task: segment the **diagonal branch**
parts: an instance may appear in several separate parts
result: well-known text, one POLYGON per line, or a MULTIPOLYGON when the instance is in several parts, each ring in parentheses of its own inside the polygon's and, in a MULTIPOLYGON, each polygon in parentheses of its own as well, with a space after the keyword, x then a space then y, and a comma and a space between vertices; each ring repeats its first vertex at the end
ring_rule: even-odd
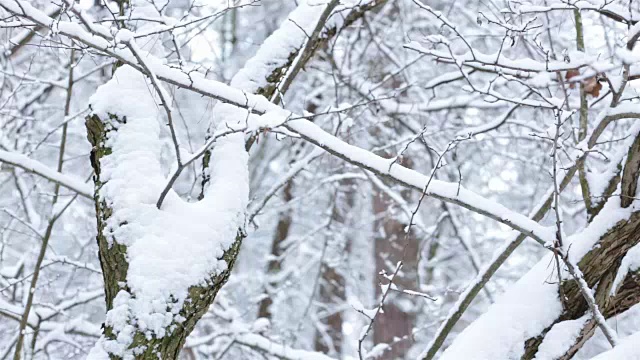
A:
MULTIPOLYGON (((391 179, 405 186, 422 192, 428 182, 428 176, 394 163, 392 159, 385 159, 366 150, 349 144, 326 132, 316 125, 307 120, 298 119, 290 121, 284 125, 287 129, 299 134, 304 139, 324 149, 328 152, 352 164, 370 171, 379 176, 391 179)), ((425 195, 455 204, 504 224, 528 236, 542 244, 555 238, 554 231, 547 227, 543 226, 521 214, 511 211, 502 205, 468 190, 456 183, 452 183, 434 179, 427 190, 425 195)))
POLYGON ((76 178, 73 176, 64 174, 53 169, 45 165, 38 161, 31 159, 24 155, 6 151, 0 149, 0 162, 14 166, 43 177, 50 181, 76 192, 83 197, 91 199, 93 196, 93 190, 91 186, 80 179, 76 178))
MULTIPOLYGON (((308 141, 349 162, 369 170, 381 176, 388 177, 409 187, 422 191, 427 181, 427 176, 398 165, 390 166, 390 162, 366 150, 350 145, 331 135, 309 121, 299 118, 290 121, 285 125, 288 129, 298 133, 308 141)), ((427 195, 456 204, 502 223, 528 236, 542 244, 555 238, 552 230, 543 226, 521 214, 516 213, 499 204, 452 183, 434 180, 427 191, 427 195)), ((159 63, 148 61, 149 68, 159 79, 235 106, 251 110, 255 113, 263 114, 269 111, 283 111, 264 97, 234 88, 223 83, 188 74, 159 63)), ((38 24, 49 26, 55 26, 59 33, 74 39, 114 57, 144 74, 149 75, 129 51, 119 48, 103 38, 89 33, 79 28, 76 24, 62 21, 56 22, 45 14, 23 1, 17 0, 0 0, 0 5, 10 12, 27 18, 38 24)))

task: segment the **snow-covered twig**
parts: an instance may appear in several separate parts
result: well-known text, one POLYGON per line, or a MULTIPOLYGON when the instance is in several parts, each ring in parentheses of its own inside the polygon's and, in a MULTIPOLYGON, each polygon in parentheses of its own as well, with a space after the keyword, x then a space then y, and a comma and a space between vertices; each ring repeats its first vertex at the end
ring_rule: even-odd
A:
POLYGON ((316 148, 303 158, 297 161, 292 165, 290 170, 279 179, 265 194, 259 201, 252 202, 249 207, 247 218, 247 224, 252 224, 253 220, 260 212, 266 204, 286 182, 291 181, 298 173, 306 168, 309 164, 324 152, 320 149, 316 148))
MULTIPOLYGON (((569 272, 578 284, 580 291, 588 305, 592 313, 594 318, 611 346, 614 347, 618 344, 618 338, 615 330, 608 325, 604 317, 600 311, 593 294, 593 292, 584 279, 577 265, 573 264, 565 252, 560 254, 560 255, 569 272)), ((550 249, 553 251, 558 251, 554 249, 550 249)))
MULTIPOLYGON (((405 185, 422 191, 426 181, 426 176, 395 164, 390 171, 386 160, 365 150, 347 144, 326 132, 316 125, 303 119, 289 121, 284 127, 299 134, 308 141, 347 161, 365 168, 379 175, 389 177, 405 185)), ((553 232, 541 225, 492 201, 451 183, 434 180, 427 195, 454 203, 495 220, 526 234, 542 244, 553 238, 553 232)), ((278 107, 270 102, 266 98, 233 88, 223 83, 199 77, 190 76, 179 70, 161 64, 147 63, 159 79, 235 106, 251 109, 258 114, 263 114, 269 111, 283 111, 278 107)), ((144 73, 145 70, 130 53, 113 47, 111 44, 63 21, 55 22, 59 32, 106 53, 144 73)), ((49 26, 55 25, 53 20, 26 2, 19 0, 0 0, 0 6, 15 14, 26 17, 37 23, 49 26)))
MULTIPOLYGON (((299 134, 306 140, 324 149, 330 153, 348 162, 370 171, 379 176, 386 177, 416 190, 423 191, 429 179, 429 177, 395 163, 389 170, 390 159, 386 159, 355 146, 348 144, 323 130, 313 123, 306 120, 293 120, 284 125, 288 129, 299 134)), ((433 179, 425 195, 458 205, 502 223, 531 237, 542 245, 548 240, 554 238, 553 231, 522 215, 511 211, 503 206, 470 191, 456 184, 433 179)))

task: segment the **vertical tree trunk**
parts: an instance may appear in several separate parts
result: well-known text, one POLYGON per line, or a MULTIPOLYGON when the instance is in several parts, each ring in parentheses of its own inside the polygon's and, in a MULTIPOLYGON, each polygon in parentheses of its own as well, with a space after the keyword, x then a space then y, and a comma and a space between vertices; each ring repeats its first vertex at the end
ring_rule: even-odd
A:
MULTIPOLYGON (((100 159, 111 155, 111 149, 104 143, 108 133, 117 130, 111 125, 111 121, 118 121, 124 124, 126 120, 113 116, 106 121, 93 114, 86 119, 88 138, 93 147, 91 153, 91 163, 95 173, 94 178, 96 190, 94 198, 95 202, 98 234, 99 257, 103 274, 107 312, 113 310, 115 297, 124 290, 133 296, 127 284, 127 273, 129 266, 127 255, 127 247, 115 239, 111 242, 107 239, 111 237, 105 223, 112 215, 113 211, 105 199, 100 196, 99 190, 103 185, 101 177, 100 159)), ((185 319, 177 326, 172 326, 173 330, 170 335, 159 338, 154 336, 150 337, 142 331, 136 330, 133 334, 133 340, 128 348, 137 349, 135 358, 142 360, 168 360, 177 359, 187 337, 193 330, 197 322, 204 314, 212 303, 217 293, 227 280, 235 262, 243 237, 240 231, 234 242, 228 250, 224 253, 223 258, 228 264, 227 269, 210 278, 202 286, 191 286, 188 290, 188 297, 178 314, 185 319)), ((117 340, 118 335, 111 326, 105 325, 104 334, 106 340, 117 340)), ((112 359, 120 358, 111 354, 112 359)))
POLYGON ((332 305, 344 304, 345 298, 345 286, 346 282, 344 277, 340 274, 339 270, 328 264, 322 264, 323 268, 321 278, 321 283, 318 296, 320 303, 324 305, 328 312, 325 316, 321 311, 323 330, 323 334, 316 330, 315 341, 315 350, 327 354, 334 354, 339 358, 342 351, 342 330, 343 320, 342 311, 334 311, 332 305))
MULTIPOLYGON (((275 276, 281 269, 281 260, 282 251, 281 247, 284 241, 288 237, 292 220, 290 209, 286 209, 280 214, 271 248, 270 258, 268 264, 266 286, 267 290, 264 298, 260 301, 258 313, 258 318, 264 318, 271 319, 272 317, 271 305, 274 303, 269 289, 276 285, 270 281, 269 276, 275 276)), ((293 199, 292 193, 293 181, 288 181, 283 189, 283 200, 287 203, 293 199)))
MULTIPOLYGON (((416 275, 415 271, 417 263, 419 245, 415 236, 411 233, 405 238, 405 224, 393 218, 388 210, 393 201, 385 194, 378 190, 374 192, 373 210, 377 220, 374 224, 374 230, 378 235, 375 239, 376 271, 393 269, 396 263, 401 260, 404 264, 403 269, 394 280, 394 284, 401 288, 413 288, 416 283, 416 275)), ((373 340, 375 344, 382 343, 391 343, 397 338, 411 335, 413 329, 415 314, 407 299, 391 294, 383 306, 384 313, 379 314, 374 324, 373 340)), ((405 356, 410 347, 410 342, 400 342, 384 353, 380 359, 399 359, 405 356)), ((378 276, 376 285, 376 298, 382 296, 380 284, 388 284, 388 280, 383 276, 378 276)))
MULTIPOLYGON (((343 235, 334 236, 341 241, 333 242, 333 248, 328 259, 321 264, 321 274, 319 294, 319 302, 325 307, 326 311, 320 313, 323 333, 316 331, 315 340, 315 350, 325 353, 334 354, 338 357, 342 356, 343 338, 342 329, 344 321, 342 311, 337 308, 346 302, 346 280, 340 265, 343 259, 346 260, 351 250, 352 235, 348 231, 343 235)), ((353 180, 343 180, 340 184, 341 189, 336 198, 332 214, 332 221, 339 223, 346 229, 351 229, 352 221, 349 215, 354 212, 355 197, 357 189, 353 180)))

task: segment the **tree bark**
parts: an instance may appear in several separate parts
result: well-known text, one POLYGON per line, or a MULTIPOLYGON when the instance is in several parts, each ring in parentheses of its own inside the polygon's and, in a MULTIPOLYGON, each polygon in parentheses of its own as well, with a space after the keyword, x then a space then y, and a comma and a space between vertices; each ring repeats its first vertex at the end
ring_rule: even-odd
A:
MULTIPOLYGON (((103 184, 101 178, 100 159, 111 155, 111 150, 105 143, 108 133, 115 130, 110 124, 111 120, 126 123, 126 119, 112 116, 106 121, 93 114, 86 119, 86 126, 89 140, 93 147, 91 151, 91 162, 94 172, 95 193, 94 198, 98 231, 97 240, 99 249, 98 253, 103 275, 107 311, 112 310, 115 297, 121 291, 126 291, 133 297, 135 296, 127 286, 127 273, 129 265, 127 259, 127 247, 113 239, 111 245, 107 239, 108 235, 106 228, 106 221, 112 216, 112 211, 105 199, 100 197, 99 191, 103 184)), ((188 297, 179 313, 185 320, 168 335, 161 338, 152 337, 148 339, 143 332, 136 331, 129 349, 145 349, 136 355, 136 359, 145 360, 168 360, 177 359, 187 337, 191 333, 199 319, 203 316, 213 302, 219 290, 226 282, 236 260, 243 237, 243 233, 239 232, 232 246, 224 253, 223 258, 228 264, 227 269, 207 280, 206 285, 200 286, 191 286, 188 290, 188 297)), ((104 326, 103 332, 106 340, 115 340, 117 335, 110 326, 104 326)), ((119 359, 111 354, 111 359, 119 359)))
MULTIPOLYGON (((640 243, 640 212, 634 212, 628 219, 620 221, 603 236, 595 247, 584 256, 578 264, 589 287, 595 290, 594 296, 598 306, 606 319, 622 313, 640 301, 640 285, 637 274, 630 274, 626 276, 622 284, 615 294, 611 296, 611 288, 621 262, 628 251, 633 247, 640 243)), ((524 360, 533 359, 546 335, 553 325, 563 321, 577 319, 590 312, 588 305, 584 299, 576 282, 572 279, 567 279, 561 284, 563 293, 565 297, 563 314, 541 334, 525 341, 525 353, 522 358, 524 360)), ((594 332, 596 325, 592 324, 585 327, 576 345, 570 349, 567 359, 574 355, 580 347, 594 332)))

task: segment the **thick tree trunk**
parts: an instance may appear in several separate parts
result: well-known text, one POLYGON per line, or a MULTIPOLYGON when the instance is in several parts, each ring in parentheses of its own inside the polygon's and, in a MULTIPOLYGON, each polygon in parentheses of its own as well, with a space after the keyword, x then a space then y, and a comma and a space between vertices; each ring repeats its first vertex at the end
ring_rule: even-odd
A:
MULTIPOLYGON (((596 246, 582 258, 578 265, 584 277, 590 288, 594 289, 594 296, 598 306, 605 317, 609 318, 622 313, 640 301, 640 284, 637 273, 631 273, 626 276, 618 289, 612 294, 611 288, 622 260, 630 249, 640 243, 640 212, 635 212, 626 220, 621 221, 604 235, 596 246)), ((565 297, 563 314, 555 321, 554 325, 562 321, 578 319, 591 312, 576 282, 571 279, 565 279, 561 286, 565 297)), ((580 336, 563 359, 570 359, 593 334, 597 325, 591 320, 586 323, 580 336)), ((526 341, 523 360, 533 359, 537 353, 538 349, 551 327, 549 327, 541 334, 526 341)))
MULTIPOLYGON (((111 150, 105 143, 108 132, 117 131, 95 114, 87 118, 86 123, 88 138, 93 147, 91 153, 91 162, 94 172, 94 181, 96 190, 94 196, 97 222, 99 255, 104 280, 105 298, 108 311, 113 309, 115 296, 123 290, 135 297, 127 285, 127 273, 129 265, 127 259, 127 246, 118 243, 112 236, 107 234, 106 221, 112 216, 112 211, 105 199, 101 198, 99 191, 103 184, 101 178, 100 159, 111 154, 111 150), (107 240, 108 236, 112 239, 111 243, 107 240)), ((154 336, 150 338, 140 331, 134 333, 129 349, 144 349, 136 354, 136 359, 170 360, 177 359, 187 337, 193 330, 198 320, 202 317, 214 300, 219 290, 227 281, 236 259, 243 237, 243 233, 239 232, 233 245, 224 253, 223 258, 227 264, 227 269, 208 279, 206 285, 200 286, 193 286, 188 289, 188 297, 179 313, 185 320, 179 324, 175 325, 169 335, 159 338, 154 336)), ((107 340, 116 340, 117 335, 110 326, 104 326, 104 335, 107 340)), ((108 121, 119 121, 123 123, 127 120, 113 117, 108 121)), ((111 359, 118 359, 113 354, 111 359)))

